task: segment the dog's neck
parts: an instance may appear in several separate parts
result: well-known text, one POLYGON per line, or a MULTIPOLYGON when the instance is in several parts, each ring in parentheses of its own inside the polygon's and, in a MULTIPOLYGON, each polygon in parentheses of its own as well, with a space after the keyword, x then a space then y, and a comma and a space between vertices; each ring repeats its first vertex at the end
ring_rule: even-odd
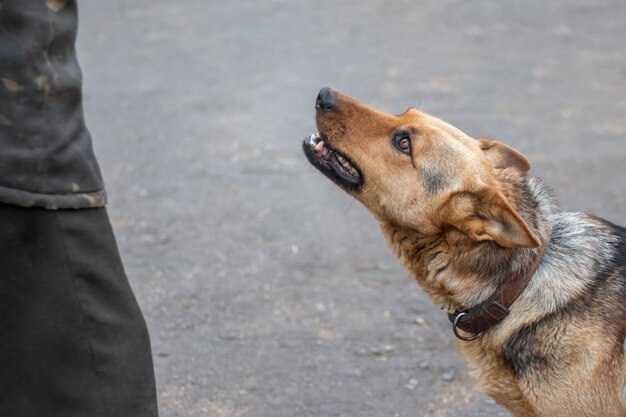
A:
MULTIPOLYGON (((498 289, 500 285, 514 275, 529 273, 538 249, 518 249, 504 248, 491 241, 477 242, 471 240, 457 229, 449 228, 434 236, 427 236, 413 229, 402 227, 383 221, 381 227, 391 246, 403 265, 407 268, 435 303, 444 305, 450 310, 463 310, 484 302, 498 289)), ((501 190, 540 239, 543 245, 548 245, 551 228, 549 218, 556 208, 544 185, 537 178, 520 175, 510 169, 498 172, 498 179, 501 190)))

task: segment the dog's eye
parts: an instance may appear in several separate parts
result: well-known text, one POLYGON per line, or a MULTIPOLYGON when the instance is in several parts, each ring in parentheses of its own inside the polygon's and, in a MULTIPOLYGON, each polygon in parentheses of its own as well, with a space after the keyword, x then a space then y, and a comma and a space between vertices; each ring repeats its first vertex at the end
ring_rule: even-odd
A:
POLYGON ((411 142, 410 138, 411 137, 406 134, 399 134, 394 136, 394 144, 397 149, 401 152, 408 155, 411 155, 411 142))

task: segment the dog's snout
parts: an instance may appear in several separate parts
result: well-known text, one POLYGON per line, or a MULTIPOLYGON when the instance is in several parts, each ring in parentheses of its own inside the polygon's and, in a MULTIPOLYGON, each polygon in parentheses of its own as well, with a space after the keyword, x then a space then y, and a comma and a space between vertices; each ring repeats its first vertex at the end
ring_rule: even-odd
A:
POLYGON ((320 90, 317 97, 316 102, 315 109, 323 111, 331 111, 335 109, 337 101, 337 97, 335 92, 331 88, 325 87, 320 90))

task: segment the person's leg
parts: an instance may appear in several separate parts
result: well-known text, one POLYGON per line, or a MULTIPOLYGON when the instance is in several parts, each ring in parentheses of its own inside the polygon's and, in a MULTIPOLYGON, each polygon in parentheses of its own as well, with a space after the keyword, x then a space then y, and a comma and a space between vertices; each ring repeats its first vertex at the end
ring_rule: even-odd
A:
POLYGON ((125 275, 105 208, 55 211, 0 205, 0 373, 0 417, 48 417, 157 417, 156 394, 149 339, 144 320, 125 275))

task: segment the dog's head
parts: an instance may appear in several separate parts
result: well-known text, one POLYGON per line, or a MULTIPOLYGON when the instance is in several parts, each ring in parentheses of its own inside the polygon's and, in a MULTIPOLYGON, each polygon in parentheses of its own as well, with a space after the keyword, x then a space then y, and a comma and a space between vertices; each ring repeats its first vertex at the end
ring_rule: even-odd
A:
POLYGON ((513 169, 523 175, 531 168, 528 160, 519 152, 499 142, 483 139, 475 140, 456 128, 434 117, 412 108, 399 115, 389 115, 371 108, 350 97, 325 87, 319 93, 316 103, 316 119, 319 133, 305 138, 303 145, 305 155, 314 166, 350 194, 362 202, 379 220, 415 230, 427 235, 435 235, 452 228, 473 241, 492 240, 504 247, 537 247, 541 243, 516 210, 512 195, 507 195, 506 187, 496 179, 496 170, 513 169))

